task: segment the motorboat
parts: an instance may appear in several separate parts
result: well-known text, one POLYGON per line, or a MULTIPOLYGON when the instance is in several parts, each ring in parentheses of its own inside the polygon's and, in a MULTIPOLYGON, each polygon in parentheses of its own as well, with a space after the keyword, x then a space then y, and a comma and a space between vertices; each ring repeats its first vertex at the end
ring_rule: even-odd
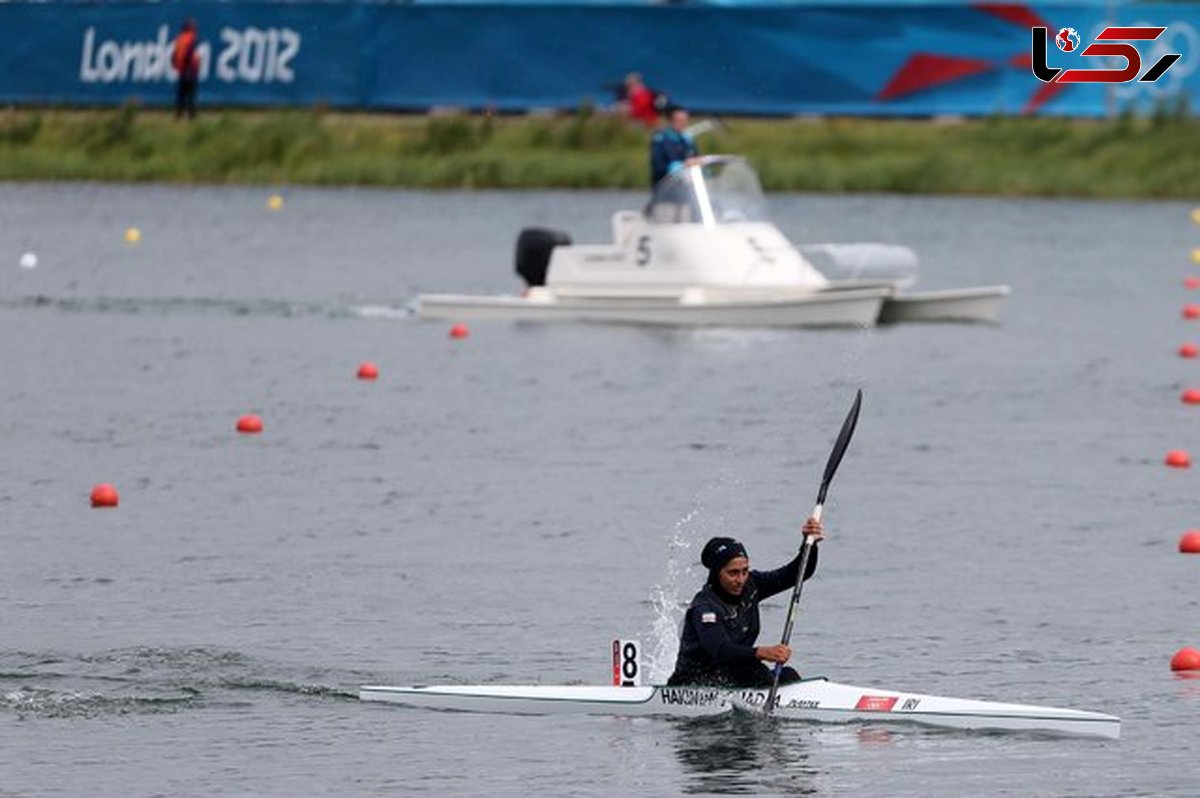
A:
POLYGON ((541 228, 522 229, 516 244, 516 269, 527 285, 522 294, 497 296, 421 294, 416 305, 423 318, 572 321, 744 327, 868 327, 880 322, 921 321, 997 322, 1006 285, 911 294, 917 257, 905 246, 881 244, 816 244, 798 248, 771 222, 758 175, 743 157, 720 155, 703 157, 661 179, 644 210, 619 210, 611 217, 612 242, 604 244, 575 244, 566 232, 541 228), (844 274, 831 278, 816 265, 824 261, 844 274))

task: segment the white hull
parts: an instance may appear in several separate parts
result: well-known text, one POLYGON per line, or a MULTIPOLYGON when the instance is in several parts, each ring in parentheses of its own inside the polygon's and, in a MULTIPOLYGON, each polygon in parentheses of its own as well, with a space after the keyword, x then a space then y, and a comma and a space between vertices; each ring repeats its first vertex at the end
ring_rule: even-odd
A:
POLYGON ((746 327, 788 327, 873 326, 879 316, 883 302, 890 292, 882 287, 851 290, 797 294, 778 299, 712 296, 702 291, 686 291, 676 296, 613 296, 605 297, 559 296, 544 289, 531 293, 530 297, 451 295, 420 295, 418 314, 423 318, 462 320, 557 321, 627 323, 654 325, 746 327))
MULTIPOLYGON (((1049 707, 962 699, 850 686, 818 678, 780 687, 775 715, 779 718, 829 723, 860 722, 914 723, 954 729, 1024 731, 1119 739, 1120 719, 1106 714, 1049 707)), ((443 710, 530 715, 575 714, 693 717, 715 715, 736 710, 760 711, 767 698, 766 689, 726 689, 702 687, 478 686, 411 687, 363 686, 358 694, 361 700, 443 710)))
POLYGON ((1007 286, 990 286, 986 287, 910 293, 898 293, 890 296, 884 303, 877 323, 882 324, 909 322, 974 322, 995 323, 999 321, 1000 310, 1005 297, 1011 292, 1007 286))
POLYGON ((860 290, 866 288, 884 288, 889 291, 877 320, 877 324, 890 324, 906 322, 946 322, 997 323, 1005 299, 1010 293, 1009 286, 999 285, 916 292, 908 292, 897 280, 839 280, 830 282, 825 291, 860 290))

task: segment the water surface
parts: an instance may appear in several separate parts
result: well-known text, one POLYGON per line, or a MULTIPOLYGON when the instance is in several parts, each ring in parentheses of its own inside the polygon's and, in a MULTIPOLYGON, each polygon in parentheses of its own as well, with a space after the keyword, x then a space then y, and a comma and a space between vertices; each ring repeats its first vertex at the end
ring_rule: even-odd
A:
MULTIPOLYGON (((923 287, 1008 283, 1014 289, 1000 327, 905 326, 864 331, 732 331, 478 323, 464 342, 406 311, 418 291, 517 291, 510 258, 517 229, 532 223, 566 228, 580 241, 604 240, 610 212, 642 202, 632 194, 289 190, 282 212, 267 211, 268 189, 62 185, 0 185, 0 749, 0 789, 16 794, 531 794, 1194 795, 1200 777, 1193 750, 1200 683, 1172 678, 1166 663, 1178 647, 1200 644, 1198 561, 1174 552, 1179 534, 1197 524, 1194 473, 1163 468, 1166 449, 1197 447, 1195 411, 1177 401, 1198 368, 1173 352, 1197 332, 1180 318, 1189 253, 1200 241, 1185 204, 976 199, 788 196, 773 199, 775 218, 792 240, 904 242, 921 254, 923 287), (697 552, 708 535, 737 535, 764 568, 790 558, 832 440, 857 387, 866 393, 859 429, 830 495, 820 574, 807 588, 794 642, 801 670, 851 683, 1106 711, 1125 719, 1121 742, 859 726, 829 727, 738 717, 694 721, 478 716, 359 704, 359 683, 605 683, 612 637, 641 638, 659 679, 669 670, 681 608, 702 581, 697 552), (90 510, 86 495, 97 481, 119 487, 118 510, 90 510), (263 436, 236 436, 233 422, 246 411, 264 416, 263 436), (352 379, 361 360, 379 363, 377 383, 352 379), (37 252, 37 269, 18 268, 24 251, 37 252), (140 245, 122 241, 126 226, 141 228, 140 245)), ((764 607, 764 639, 779 636, 784 601, 764 607)))

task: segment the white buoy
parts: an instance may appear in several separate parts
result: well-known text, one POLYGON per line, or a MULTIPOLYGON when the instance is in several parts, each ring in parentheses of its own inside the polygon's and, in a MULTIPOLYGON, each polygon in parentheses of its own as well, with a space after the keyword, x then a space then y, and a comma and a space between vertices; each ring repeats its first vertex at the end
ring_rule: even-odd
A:
POLYGON ((31 252, 26 252, 21 257, 19 261, 20 266, 25 269, 35 269, 38 263, 38 259, 35 253, 31 252))

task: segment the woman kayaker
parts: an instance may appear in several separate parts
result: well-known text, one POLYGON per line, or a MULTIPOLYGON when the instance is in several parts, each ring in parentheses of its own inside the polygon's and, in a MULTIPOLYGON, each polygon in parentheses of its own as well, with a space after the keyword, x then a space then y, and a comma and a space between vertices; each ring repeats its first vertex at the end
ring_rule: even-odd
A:
MULTIPOLYGON (((733 538, 713 537, 703 548, 701 562, 709 571, 707 583, 694 597, 684 619, 680 647, 674 672, 668 681, 668 685, 715 685, 733 687, 770 687, 774 671, 761 662, 786 664, 791 655, 790 647, 782 645, 754 646, 760 630, 759 602, 795 586, 800 563, 799 555, 788 564, 773 571, 751 571, 745 547, 733 538)), ((802 528, 812 546, 806 567, 805 580, 813 576, 817 563, 817 544, 824 539, 824 528, 819 520, 810 517, 802 528)), ((799 680, 800 676, 792 667, 783 667, 780 678, 781 684, 799 680)))

